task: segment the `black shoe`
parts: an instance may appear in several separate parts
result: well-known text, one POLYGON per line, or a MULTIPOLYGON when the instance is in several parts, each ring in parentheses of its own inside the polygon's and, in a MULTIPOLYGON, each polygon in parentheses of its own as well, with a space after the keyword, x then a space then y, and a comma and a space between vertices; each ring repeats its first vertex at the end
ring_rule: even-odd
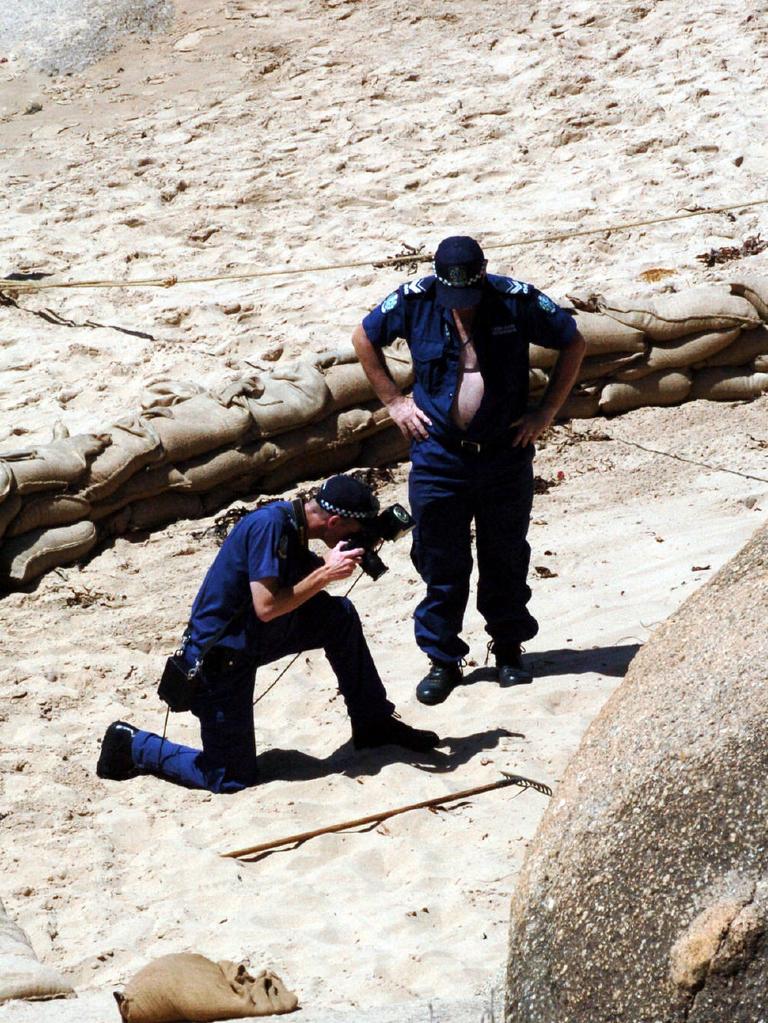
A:
POLYGON ((114 780, 126 780, 142 773, 135 768, 132 755, 132 740, 138 729, 123 721, 115 721, 108 727, 102 741, 100 754, 96 769, 99 778, 114 780))
POLYGON ((532 683, 533 679, 533 673, 523 666, 521 657, 522 649, 519 643, 504 645, 494 643, 492 647, 495 657, 499 684, 503 687, 532 683))
POLYGON ((459 664, 455 662, 443 662, 431 660, 429 672, 419 683, 416 689, 416 695, 419 702, 429 705, 436 705, 445 701, 455 687, 461 684, 463 679, 462 672, 459 664))
POLYGON ((440 741, 439 736, 433 731, 417 729, 394 717, 390 717, 353 727, 353 744, 356 749, 374 748, 390 744, 401 746, 410 750, 421 752, 433 749, 440 741))

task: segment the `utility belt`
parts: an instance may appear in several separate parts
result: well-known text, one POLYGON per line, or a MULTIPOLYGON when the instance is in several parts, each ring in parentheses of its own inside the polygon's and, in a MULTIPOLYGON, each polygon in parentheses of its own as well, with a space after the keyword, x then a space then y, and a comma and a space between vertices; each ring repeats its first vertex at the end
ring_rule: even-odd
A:
MULTIPOLYGON (((514 450, 511 443, 512 437, 510 430, 502 434, 488 440, 477 441, 453 436, 440 438, 438 442, 447 450, 453 453, 478 456, 484 453, 490 453, 502 450, 514 450)), ((520 447, 520 451, 526 450, 520 447)))

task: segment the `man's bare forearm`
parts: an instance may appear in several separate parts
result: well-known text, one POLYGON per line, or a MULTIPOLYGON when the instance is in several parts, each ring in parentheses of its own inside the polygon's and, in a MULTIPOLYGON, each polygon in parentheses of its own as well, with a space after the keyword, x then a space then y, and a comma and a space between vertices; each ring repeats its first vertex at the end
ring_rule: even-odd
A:
POLYGON ((578 377, 584 355, 586 345, 581 335, 577 333, 566 348, 561 351, 552 372, 549 383, 541 403, 540 409, 548 417, 554 419, 570 393, 578 377))
POLYGON ((368 338, 363 327, 359 325, 353 333, 352 340, 358 359, 371 385, 382 404, 386 406, 402 396, 402 392, 393 379, 389 371, 381 351, 372 344, 368 338))
POLYGON ((251 582, 251 589, 254 609, 259 619, 266 622, 292 611, 299 607, 324 589, 332 579, 328 566, 323 564, 294 585, 273 588, 261 582, 251 582))

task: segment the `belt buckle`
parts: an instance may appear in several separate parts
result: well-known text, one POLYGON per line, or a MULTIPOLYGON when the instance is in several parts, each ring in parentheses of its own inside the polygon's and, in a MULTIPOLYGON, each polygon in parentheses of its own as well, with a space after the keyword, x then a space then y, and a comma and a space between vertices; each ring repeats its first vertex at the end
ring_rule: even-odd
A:
POLYGON ((470 440, 460 439, 459 444, 461 449, 470 451, 475 454, 479 454, 481 450, 481 444, 470 440))

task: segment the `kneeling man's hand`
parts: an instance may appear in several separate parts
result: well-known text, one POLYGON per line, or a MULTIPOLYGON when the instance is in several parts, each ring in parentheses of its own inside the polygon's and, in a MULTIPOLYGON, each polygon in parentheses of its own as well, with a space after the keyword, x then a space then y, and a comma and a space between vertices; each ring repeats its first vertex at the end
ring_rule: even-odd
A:
POLYGON ((364 552, 363 548, 344 549, 351 541, 343 540, 325 554, 324 561, 331 580, 348 578, 359 565, 364 552))

